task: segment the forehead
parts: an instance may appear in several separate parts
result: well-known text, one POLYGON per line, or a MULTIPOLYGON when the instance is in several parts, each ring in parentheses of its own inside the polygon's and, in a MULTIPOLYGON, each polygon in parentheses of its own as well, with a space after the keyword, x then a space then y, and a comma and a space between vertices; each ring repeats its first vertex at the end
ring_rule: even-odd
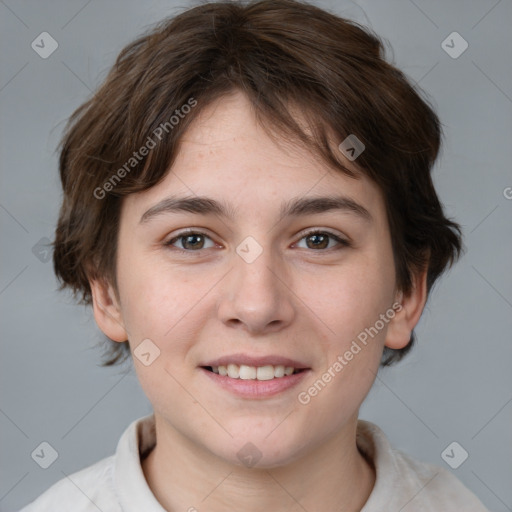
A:
MULTIPOLYGON (((268 168, 283 171, 288 168, 294 171, 304 170, 304 174, 311 170, 315 170, 322 175, 328 170, 325 161, 308 147, 297 141, 286 138, 284 134, 279 132, 265 119, 258 122, 253 106, 249 99, 238 90, 204 108, 181 139, 176 165, 183 169, 192 160, 196 164, 198 160, 223 158, 224 167, 229 166, 231 160, 224 157, 230 156, 238 158, 233 164, 242 163, 241 171, 245 165, 254 169, 268 168), (270 132, 274 133, 272 137, 268 136, 270 132)), ((311 135, 309 128, 296 108, 291 108, 293 115, 306 134, 311 135)), ((341 164, 353 171, 362 174, 339 152, 341 164)), ((255 173, 265 177, 265 172, 255 173)))
POLYGON ((208 196, 233 207, 232 212, 240 213, 244 208, 261 209, 275 209, 276 214, 282 213, 283 204, 293 198, 309 196, 329 196, 342 194, 380 215, 383 205, 381 194, 376 184, 360 171, 339 152, 339 160, 343 165, 356 173, 357 178, 351 177, 331 167, 309 148, 274 132, 274 137, 269 137, 268 126, 263 127, 257 120, 250 102, 242 93, 237 92, 220 99, 203 109, 181 138, 179 151, 169 172, 160 183, 148 190, 125 198, 126 207, 140 211, 169 196, 208 196))

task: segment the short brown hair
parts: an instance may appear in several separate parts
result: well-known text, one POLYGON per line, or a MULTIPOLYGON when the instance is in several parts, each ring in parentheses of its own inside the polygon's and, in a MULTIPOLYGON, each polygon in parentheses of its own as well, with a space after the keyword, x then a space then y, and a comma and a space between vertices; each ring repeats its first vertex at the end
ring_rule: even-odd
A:
MULTIPOLYGON (((264 0, 253 2, 218 2, 201 4, 161 23, 123 49, 109 73, 95 94, 71 115, 61 144, 60 173, 64 195, 54 242, 54 268, 63 288, 69 286, 85 305, 92 303, 88 277, 106 279, 116 288, 116 245, 123 196, 148 189, 165 178, 177 154, 181 136, 203 108, 235 90, 242 90, 250 100, 260 123, 305 144, 330 166, 346 174, 358 177, 341 163, 338 147, 330 147, 333 135, 338 144, 353 133, 366 147, 357 159, 355 167, 375 182, 383 193, 391 234, 398 289, 407 294, 412 288, 411 277, 428 266, 427 287, 429 293, 438 276, 460 256, 462 246, 460 226, 445 217, 430 174, 441 144, 440 121, 418 88, 411 85, 403 73, 385 60, 383 43, 371 30, 306 3, 293 0, 264 0), (298 124, 291 110, 297 108, 309 124, 308 133, 298 124), (177 124, 170 119, 179 117, 177 124)), ((130 352, 126 343, 113 343, 106 365, 121 361, 130 352)), ((400 350, 385 349, 382 364, 387 365, 402 358, 414 342, 414 332, 407 347, 400 350)))

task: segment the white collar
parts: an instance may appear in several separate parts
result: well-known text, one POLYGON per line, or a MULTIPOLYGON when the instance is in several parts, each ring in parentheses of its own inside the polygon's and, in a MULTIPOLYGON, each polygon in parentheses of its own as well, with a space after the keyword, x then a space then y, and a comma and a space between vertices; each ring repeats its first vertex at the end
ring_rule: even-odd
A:
POLYGON ((152 414, 132 422, 122 435, 116 449, 114 472, 114 485, 119 501, 124 512, 166 512, 156 499, 145 478, 141 463, 141 455, 153 448, 156 443, 156 437, 154 415, 152 414))

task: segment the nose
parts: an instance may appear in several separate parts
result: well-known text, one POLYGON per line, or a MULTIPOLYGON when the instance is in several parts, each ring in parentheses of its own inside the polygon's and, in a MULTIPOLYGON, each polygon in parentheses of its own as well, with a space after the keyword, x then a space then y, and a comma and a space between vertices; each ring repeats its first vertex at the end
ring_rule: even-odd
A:
POLYGON ((252 334, 278 331, 289 325, 293 320, 295 313, 291 278, 282 260, 268 248, 264 248, 261 253, 253 260, 241 251, 233 254, 233 267, 224 281, 221 299, 218 311, 219 318, 228 326, 245 329, 252 334))

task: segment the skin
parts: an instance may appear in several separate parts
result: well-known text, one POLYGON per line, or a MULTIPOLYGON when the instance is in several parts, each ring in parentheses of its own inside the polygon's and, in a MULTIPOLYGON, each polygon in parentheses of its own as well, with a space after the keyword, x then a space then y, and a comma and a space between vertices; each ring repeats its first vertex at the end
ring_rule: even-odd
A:
MULTIPOLYGON (((391 241, 383 198, 377 186, 362 174, 356 180, 333 170, 303 147, 271 139, 256 121, 247 99, 239 91, 204 110, 186 133, 177 159, 163 181, 146 191, 125 197, 121 213, 117 264, 118 298, 109 283, 91 279, 95 319, 103 332, 115 342, 128 339, 132 350, 148 337, 160 350, 160 355, 147 367, 134 357, 137 376, 155 411, 157 445, 142 465, 145 476, 157 500, 168 510, 189 510, 192 506, 202 511, 323 510, 355 511, 361 509, 375 484, 375 468, 359 453, 355 438, 359 408, 374 382, 384 346, 399 348, 405 347, 426 303, 425 273, 415 276, 413 292, 404 297, 396 288, 391 241), (276 354, 304 361, 312 370, 298 387, 266 399, 242 399, 212 383, 197 365, 236 352, 258 355, 276 354), (371 326, 398 300, 403 308, 306 406, 298 402, 297 393, 306 390, 346 351, 360 332, 371 326), (349 212, 336 210, 279 220, 281 202, 297 197, 330 195, 336 191, 355 200, 372 214, 371 223, 349 212), (199 195, 229 202, 237 210, 233 221, 212 214, 166 213, 140 224, 142 214, 169 195, 193 197, 199 195), (247 236, 252 236, 264 250, 254 262, 248 264, 235 250, 247 236), (259 462, 252 468, 245 467, 236 456, 238 451, 249 441, 262 453, 259 462), (330 231, 351 243, 348 248, 330 238, 322 245, 304 231, 314 229, 330 231), (187 227, 205 232, 209 238, 177 239, 172 246, 165 246, 187 227), (176 249, 189 250, 180 255, 176 249)), ((355 167, 339 154, 346 167, 355 167)))

